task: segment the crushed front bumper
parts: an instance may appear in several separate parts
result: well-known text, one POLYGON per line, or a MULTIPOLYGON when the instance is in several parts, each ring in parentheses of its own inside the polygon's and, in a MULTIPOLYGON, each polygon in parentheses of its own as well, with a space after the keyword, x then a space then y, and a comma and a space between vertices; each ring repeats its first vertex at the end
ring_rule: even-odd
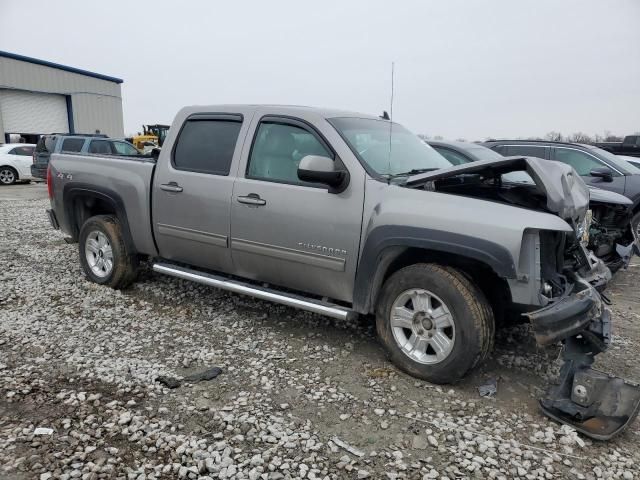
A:
POLYGON ((596 355, 606 350, 611 340, 611 325, 610 314, 596 288, 584 280, 577 278, 570 291, 551 304, 539 310, 525 314, 530 320, 536 340, 541 346, 563 341, 563 363, 557 385, 551 386, 540 403, 543 412, 557 421, 570 425, 580 432, 594 439, 605 440, 617 435, 631 423, 640 409, 640 387, 613 376, 591 368, 596 355))

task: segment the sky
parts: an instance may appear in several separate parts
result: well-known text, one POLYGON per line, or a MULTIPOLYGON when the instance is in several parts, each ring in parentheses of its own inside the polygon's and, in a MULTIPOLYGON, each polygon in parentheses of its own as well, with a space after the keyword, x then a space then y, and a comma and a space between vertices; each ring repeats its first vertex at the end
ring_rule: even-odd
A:
POLYGON ((541 136, 550 131, 624 134, 640 131, 640 0, 400 0, 392 1, 364 0, 172 1, 0 0, 0 49, 125 79, 122 88, 125 133, 137 132, 142 124, 170 123, 181 106, 228 103, 269 103, 320 106, 377 114, 391 107, 391 63, 395 63, 393 119, 417 133, 454 139, 481 140, 488 138, 541 136))

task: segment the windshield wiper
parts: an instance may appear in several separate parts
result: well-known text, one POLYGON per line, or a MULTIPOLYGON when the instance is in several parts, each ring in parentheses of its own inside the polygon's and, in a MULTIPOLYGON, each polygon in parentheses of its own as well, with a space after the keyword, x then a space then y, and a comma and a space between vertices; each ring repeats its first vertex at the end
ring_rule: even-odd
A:
POLYGON ((432 171, 438 170, 441 169, 437 167, 433 167, 431 168, 423 168, 413 169, 406 172, 403 172, 394 174, 386 175, 386 177, 390 179, 407 176, 414 175, 422 173, 426 173, 432 171))

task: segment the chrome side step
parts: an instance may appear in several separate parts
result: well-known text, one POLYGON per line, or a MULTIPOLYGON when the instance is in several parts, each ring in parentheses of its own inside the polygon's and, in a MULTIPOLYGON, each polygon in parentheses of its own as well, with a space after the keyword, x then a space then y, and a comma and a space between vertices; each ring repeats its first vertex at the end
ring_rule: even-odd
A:
POLYGON ((278 291, 245 283, 220 276, 162 262, 157 262, 152 265, 153 270, 157 272, 211 286, 233 292, 252 296, 259 299, 266 300, 292 307, 335 318, 344 320, 355 314, 352 310, 336 304, 327 303, 297 295, 278 291))

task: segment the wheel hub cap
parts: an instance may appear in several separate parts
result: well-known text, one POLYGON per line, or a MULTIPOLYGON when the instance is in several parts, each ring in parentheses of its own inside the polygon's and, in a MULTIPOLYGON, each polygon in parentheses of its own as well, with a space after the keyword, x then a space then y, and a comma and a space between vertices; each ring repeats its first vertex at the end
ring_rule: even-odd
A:
POLYGON ((449 356, 453 348, 455 340, 455 324, 451 313, 447 305, 438 297, 430 291, 422 289, 411 289, 400 294, 393 303, 391 310, 391 327, 394 339, 402 351, 414 361, 424 364, 435 364, 441 362, 449 356))
POLYGON ((101 278, 107 277, 113 271, 113 252, 109 240, 105 234, 97 230, 89 233, 85 242, 85 254, 87 262, 93 274, 101 278))

